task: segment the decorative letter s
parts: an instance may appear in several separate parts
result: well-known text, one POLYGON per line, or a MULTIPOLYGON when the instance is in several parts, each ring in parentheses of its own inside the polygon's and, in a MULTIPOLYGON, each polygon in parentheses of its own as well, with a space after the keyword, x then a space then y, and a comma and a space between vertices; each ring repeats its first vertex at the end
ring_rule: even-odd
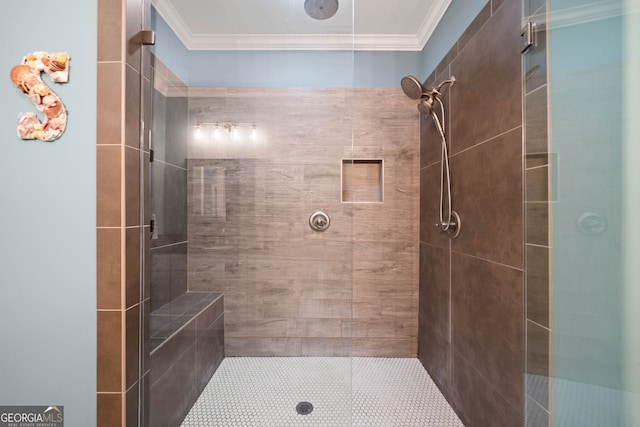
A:
POLYGON ((49 74, 52 80, 57 83, 68 83, 69 59, 67 53, 55 53, 35 52, 25 57, 22 64, 14 67, 11 71, 10 76, 15 85, 21 90, 33 101, 37 110, 43 113, 46 119, 42 124, 34 112, 20 114, 17 130, 18 136, 24 140, 38 139, 44 141, 51 142, 56 140, 64 133, 67 122, 67 115, 63 103, 55 93, 44 83, 40 77, 41 71, 49 74))

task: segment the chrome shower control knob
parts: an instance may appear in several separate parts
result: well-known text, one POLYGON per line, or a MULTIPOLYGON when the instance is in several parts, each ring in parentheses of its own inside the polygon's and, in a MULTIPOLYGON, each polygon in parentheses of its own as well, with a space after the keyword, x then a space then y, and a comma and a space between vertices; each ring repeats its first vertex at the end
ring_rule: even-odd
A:
POLYGON ((325 231, 329 228, 330 224, 330 220, 329 216, 325 213, 321 211, 316 211, 310 216, 309 220, 309 224, 312 230, 319 232, 325 231))

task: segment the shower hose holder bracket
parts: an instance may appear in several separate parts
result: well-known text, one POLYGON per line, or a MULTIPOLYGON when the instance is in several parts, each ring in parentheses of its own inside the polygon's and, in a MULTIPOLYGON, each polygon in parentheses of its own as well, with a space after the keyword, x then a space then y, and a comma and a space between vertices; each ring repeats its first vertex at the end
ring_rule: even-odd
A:
POLYGON ((458 238, 461 228, 461 219, 459 215, 456 211, 451 211, 451 217, 449 222, 439 222, 434 225, 439 228, 443 231, 449 234, 452 239, 458 238))

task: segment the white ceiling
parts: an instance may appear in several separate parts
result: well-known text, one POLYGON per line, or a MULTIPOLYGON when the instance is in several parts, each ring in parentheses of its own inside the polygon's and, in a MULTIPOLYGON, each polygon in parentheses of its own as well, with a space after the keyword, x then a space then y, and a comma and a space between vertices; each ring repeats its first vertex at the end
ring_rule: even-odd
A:
POLYGON ((452 0, 339 0, 339 10, 332 18, 320 21, 311 18, 304 12, 304 0, 152 0, 152 4, 189 50, 345 50, 414 51, 421 50, 449 6, 452 0))

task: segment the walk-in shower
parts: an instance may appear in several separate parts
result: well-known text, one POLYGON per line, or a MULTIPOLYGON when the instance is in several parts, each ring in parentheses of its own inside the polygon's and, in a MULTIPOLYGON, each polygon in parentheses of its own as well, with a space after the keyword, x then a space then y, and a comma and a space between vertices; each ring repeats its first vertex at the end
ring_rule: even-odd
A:
POLYGON ((455 80, 454 76, 446 80, 431 88, 427 88, 417 80, 414 76, 409 75, 402 78, 401 83, 401 87, 404 93, 410 98, 415 100, 419 100, 418 107, 419 112, 427 116, 431 116, 441 138, 441 161, 440 184, 440 200, 439 221, 434 225, 443 231, 448 233, 452 238, 457 238, 461 229, 461 219, 457 212, 452 209, 451 186, 451 177, 449 161, 449 151, 446 138, 445 121, 445 108, 441 98, 441 90, 445 85, 449 85, 453 86, 455 80), (435 104, 439 105, 441 114, 439 117, 435 108, 435 104))
POLYGON ((152 337, 168 336, 152 354, 151 413, 154 422, 161 423, 164 415, 175 426, 229 425, 343 427, 406 426, 461 427, 461 423, 417 359, 419 243, 419 117, 405 107, 406 100, 399 88, 315 88, 309 80, 304 88, 200 87, 186 88, 160 59, 154 58, 154 134, 158 160, 152 164, 154 210, 158 211, 158 238, 152 252, 152 326, 160 329, 152 337), (210 123, 256 124, 260 133, 254 141, 246 126, 239 126, 238 138, 217 137, 210 123), (198 312, 208 300, 213 306, 182 328, 187 312, 198 312), (372 96, 385 100, 386 109, 375 108, 369 101, 372 96), (167 329, 163 321, 173 321, 180 329, 167 329), (212 364, 200 367, 212 355, 212 364), (200 325, 212 325, 201 332, 200 325))
MULTIPOLYGON (((480 135, 468 122, 469 115, 478 113, 465 98, 471 93, 457 88, 487 88, 473 80, 476 67, 443 67, 424 83, 388 67, 376 67, 389 60, 388 54, 363 52, 370 37, 354 32, 370 22, 353 15, 353 2, 341 1, 339 11, 328 20, 309 19, 300 0, 274 14, 275 2, 266 12, 259 1, 244 9, 231 2, 213 0, 199 4, 218 30, 227 22, 248 23, 242 31, 252 30, 272 16, 280 28, 296 22, 351 52, 327 49, 316 52, 319 37, 296 36, 295 47, 308 42, 308 51, 251 51, 245 38, 210 38, 215 42, 234 40, 227 49, 174 51, 161 43, 172 35, 158 8, 153 17, 160 31, 153 64, 153 124, 152 203, 156 216, 157 238, 152 241, 150 321, 158 339, 150 363, 150 425, 168 427, 222 425, 344 427, 459 427, 489 418, 475 410, 495 413, 496 427, 519 425, 500 421, 503 395, 517 395, 520 386, 515 377, 492 368, 515 365, 517 342, 517 294, 503 304, 500 296, 520 282, 518 271, 492 262, 516 266, 492 240, 497 234, 474 214, 504 204, 521 206, 521 199, 509 184, 492 188, 486 172, 495 170, 489 144, 464 145, 497 135, 496 150, 508 164, 517 163, 516 142, 504 141, 503 130, 492 127, 480 135), (454 241, 461 227, 454 208, 465 213, 465 231, 454 241), (360 61, 371 56, 374 67, 360 61), (407 103, 418 103, 419 115, 407 103)), ((406 3, 382 2, 397 13, 406 13, 406 3)), ((256 37, 262 46, 293 37, 256 37)), ((517 253, 516 238, 508 240, 509 254, 517 253)), ((408 23, 405 15, 384 21, 408 23)), ((481 51, 464 48, 465 55, 481 51)))

